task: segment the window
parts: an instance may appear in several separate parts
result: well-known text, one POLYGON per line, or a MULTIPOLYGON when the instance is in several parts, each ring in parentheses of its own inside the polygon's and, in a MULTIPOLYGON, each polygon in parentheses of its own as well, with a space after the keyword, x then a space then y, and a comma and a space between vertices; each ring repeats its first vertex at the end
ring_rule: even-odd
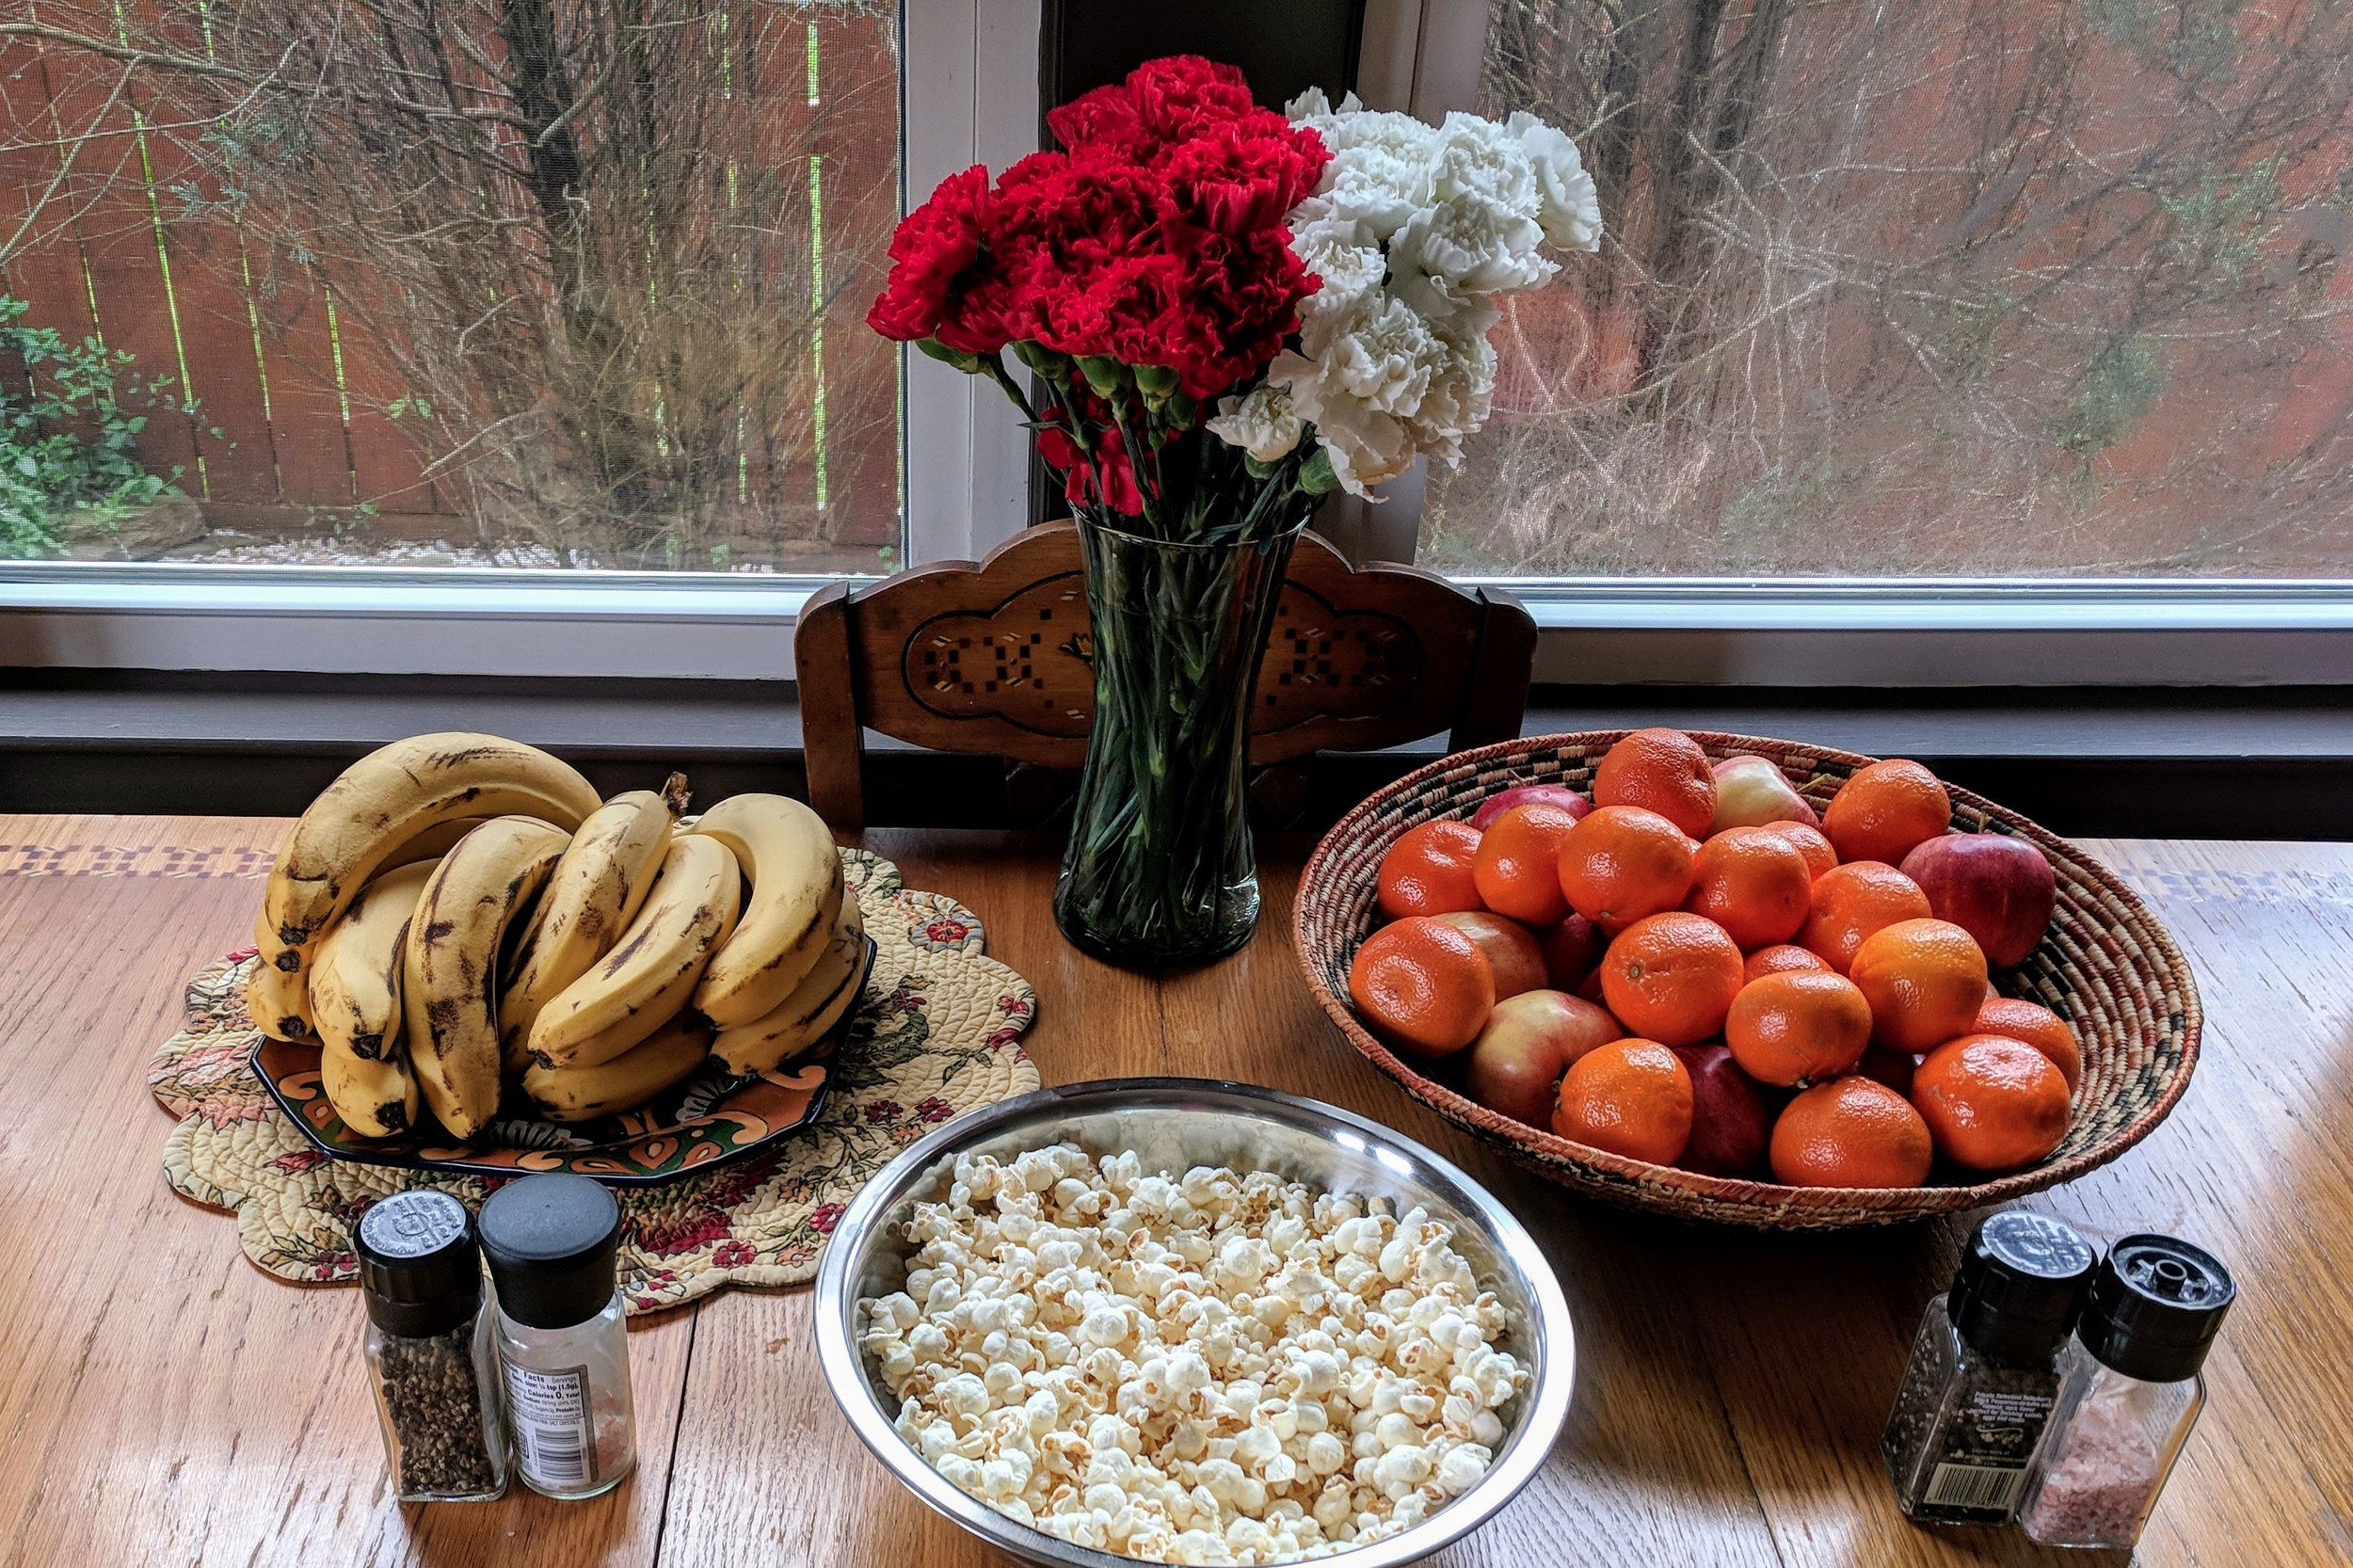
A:
POLYGON ((2343 264, 2353 229, 2353 25, 2338 8, 2245 8, 2233 0, 1969 0, 1951 6, 1700 0, 1496 0, 1481 19, 1478 95, 1486 113, 1529 108, 1573 133, 1595 176, 1611 231, 1599 258, 1575 258, 1552 289, 1522 299, 1496 337, 1503 360, 1495 418, 1456 471, 1432 473, 1419 559, 1456 571, 1510 576, 1991 575, 2306 579, 2353 577, 2353 284, 2343 264))
POLYGON ((8 481, 0 490, 0 548, 11 556, 198 563, 814 574, 888 569, 901 557, 899 352, 862 328, 900 205, 900 13, 895 0, 648 6, 631 0, 477 0, 356 15, 323 0, 168 0, 153 6, 52 0, 0 35, 0 350, 8 481))

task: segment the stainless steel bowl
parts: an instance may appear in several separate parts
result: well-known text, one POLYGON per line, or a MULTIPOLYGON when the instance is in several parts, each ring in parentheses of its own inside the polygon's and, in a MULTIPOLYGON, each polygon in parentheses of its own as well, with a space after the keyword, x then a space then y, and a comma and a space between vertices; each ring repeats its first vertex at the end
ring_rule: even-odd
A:
POLYGON ((868 1448, 926 1504, 1008 1554, 1052 1568, 1115 1568, 1135 1559, 1070 1544, 1004 1515, 947 1481, 892 1426, 898 1407, 857 1346, 856 1303, 902 1288, 910 1251, 903 1228, 916 1203, 941 1196, 957 1155, 984 1152, 1005 1158, 1068 1140, 1094 1155, 1133 1149, 1148 1171, 1207 1165, 1269 1171, 1325 1190, 1390 1198, 1401 1211, 1417 1205, 1455 1227, 1455 1246, 1513 1315, 1505 1348, 1529 1368, 1531 1383, 1503 1413, 1508 1429, 1485 1478, 1407 1531, 1333 1557, 1356 1568, 1385 1568, 1419 1560, 1468 1533, 1509 1501, 1533 1477, 1561 1431, 1571 1401, 1574 1356, 1572 1329, 1562 1291, 1533 1239, 1496 1199, 1453 1164, 1387 1128, 1329 1105, 1235 1083, 1174 1077, 1100 1081, 1043 1090, 955 1120, 900 1155, 864 1187, 839 1222, 817 1275, 816 1320, 822 1367, 836 1401, 868 1448))

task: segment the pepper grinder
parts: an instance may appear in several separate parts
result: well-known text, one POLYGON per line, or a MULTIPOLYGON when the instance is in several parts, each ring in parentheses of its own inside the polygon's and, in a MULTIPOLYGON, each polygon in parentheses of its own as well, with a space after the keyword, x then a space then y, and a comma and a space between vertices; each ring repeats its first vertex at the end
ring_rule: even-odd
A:
POLYGON ((604 1186, 571 1173, 524 1176, 490 1195, 480 1210, 477 1229, 498 1298, 497 1339, 517 1456, 516 1471, 529 1487, 553 1498, 594 1497, 617 1484, 634 1465, 633 1415, 622 1299, 616 1283, 620 1208, 604 1186))
POLYGON ((1983 1525, 2006 1523, 2027 1479, 2028 1465, 2060 1388, 2059 1356, 2097 1257, 2091 1246, 2073 1227, 2044 1215, 2016 1208, 1988 1216, 1970 1238, 1948 1294, 1929 1301, 1881 1445, 1902 1512, 1919 1524, 1983 1525))

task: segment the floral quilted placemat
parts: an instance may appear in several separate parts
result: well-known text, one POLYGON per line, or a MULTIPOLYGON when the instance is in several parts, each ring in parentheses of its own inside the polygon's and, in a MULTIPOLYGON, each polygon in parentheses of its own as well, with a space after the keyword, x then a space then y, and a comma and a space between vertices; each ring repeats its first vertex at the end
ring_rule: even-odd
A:
MULTIPOLYGON (((844 870, 880 950, 851 1032, 835 1057, 832 1093, 816 1123, 769 1148, 664 1186, 616 1190, 624 1212, 621 1283, 632 1314, 669 1307, 731 1284, 779 1288, 811 1279, 826 1238, 853 1192, 897 1152, 952 1116, 1038 1088, 1040 1077, 1018 1042, 1035 1012, 1035 994, 1024 978, 985 954, 980 918, 946 896, 904 888, 895 864, 862 850, 842 850, 844 870)), ((152 1092, 180 1120, 165 1143, 164 1172, 173 1190, 200 1203, 234 1212, 244 1253, 266 1272, 303 1284, 348 1283, 357 1277, 349 1225, 371 1200, 405 1187, 437 1185, 477 1206, 495 1183, 338 1160, 314 1148, 254 1076, 248 1061, 257 1037, 242 1000, 249 952, 212 962, 189 983, 185 1026, 159 1047, 149 1070, 152 1092)))

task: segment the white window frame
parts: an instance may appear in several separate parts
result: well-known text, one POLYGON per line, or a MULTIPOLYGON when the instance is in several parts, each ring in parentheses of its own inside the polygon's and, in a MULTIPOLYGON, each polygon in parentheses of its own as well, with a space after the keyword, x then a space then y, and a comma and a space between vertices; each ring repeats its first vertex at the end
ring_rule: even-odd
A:
MULTIPOLYGON (((1578 686, 1658 681, 1784 686, 2353 683, 2353 582, 1850 578, 1828 579, 1466 579, 1517 595, 1544 628, 1536 678, 1578 686)), ((824 577, 9 563, 0 567, 0 664, 107 668, 596 678, 791 679, 792 623, 824 577)), ((1000 168, 1036 146, 1040 0, 904 0, 903 189, 912 199, 973 162, 1000 168)), ((996 387, 910 352, 904 372, 904 503, 909 562, 976 558, 1028 520, 1028 439, 996 387)), ((1433 119, 1474 102, 1491 0, 1368 0, 1357 86, 1366 102, 1433 119)), ((1412 559, 1422 478, 1414 474, 1377 507, 1357 504, 1321 520, 1358 559, 1412 559)))

